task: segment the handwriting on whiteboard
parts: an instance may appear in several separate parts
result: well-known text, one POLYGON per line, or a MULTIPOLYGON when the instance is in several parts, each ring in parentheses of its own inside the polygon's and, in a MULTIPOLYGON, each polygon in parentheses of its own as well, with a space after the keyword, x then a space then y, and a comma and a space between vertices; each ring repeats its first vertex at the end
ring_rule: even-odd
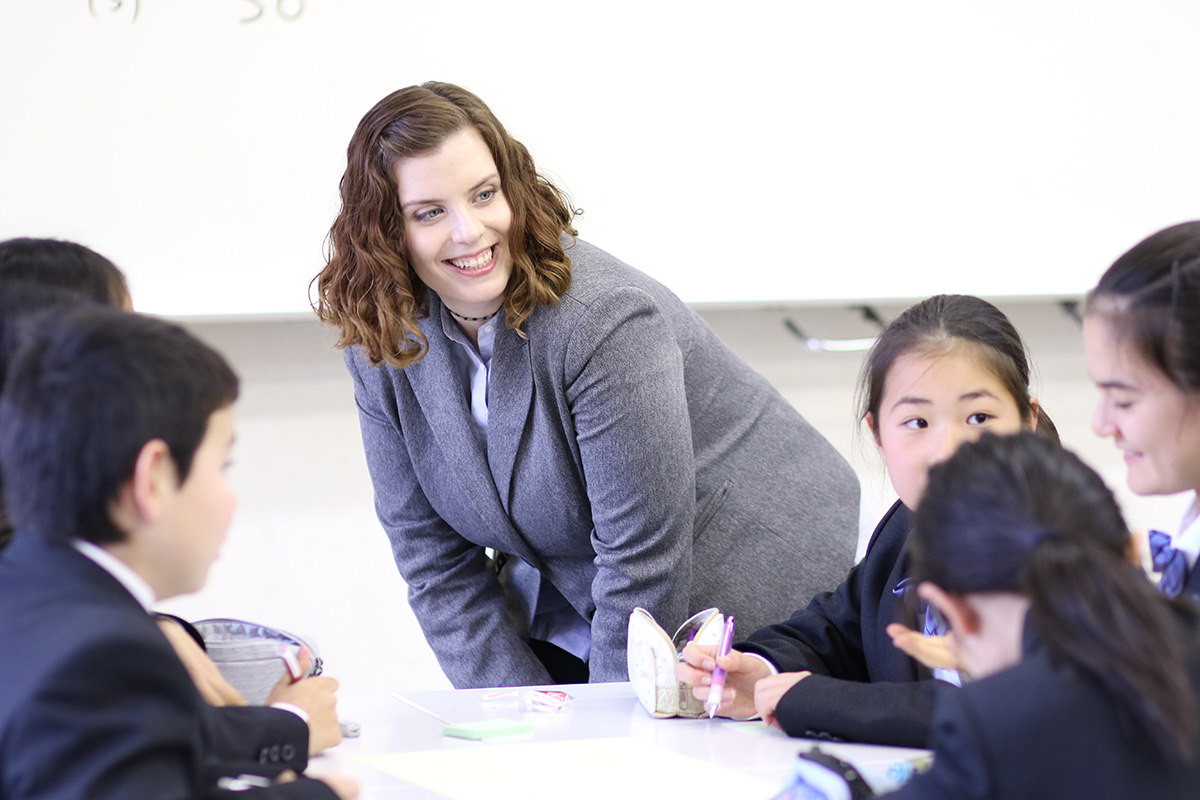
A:
MULTIPOLYGON (((274 5, 276 14, 285 21, 295 21, 304 11, 304 0, 277 0, 274 5)), ((242 24, 255 22, 263 18, 267 13, 264 8, 264 3, 260 0, 242 0, 252 6, 256 12, 253 16, 245 17, 241 19, 242 24)))
POLYGON ((130 23, 136 21, 140 8, 140 0, 88 0, 89 11, 94 18, 115 19, 113 18, 127 17, 130 23))
MULTIPOLYGON (((277 0, 273 4, 262 0, 239 0, 244 4, 242 9, 243 15, 238 19, 241 24, 253 23, 266 18, 276 18, 291 22, 296 20, 304 13, 304 0, 277 0), (272 4, 274 9, 268 10, 272 4)), ((89 13, 95 19, 122 19, 132 23, 138 20, 141 0, 88 0, 89 13)))

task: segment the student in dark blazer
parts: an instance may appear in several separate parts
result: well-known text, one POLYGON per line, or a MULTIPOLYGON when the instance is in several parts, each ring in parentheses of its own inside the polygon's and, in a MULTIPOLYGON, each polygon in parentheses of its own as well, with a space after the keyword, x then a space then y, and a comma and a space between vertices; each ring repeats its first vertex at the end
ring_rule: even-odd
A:
POLYGON ((1125 253, 1104 274, 1085 304, 1084 341, 1089 373, 1102 394, 1092 419, 1094 432, 1112 439, 1125 455, 1128 488, 1141 496, 1190 492, 1192 498, 1177 529, 1149 534, 1153 560, 1161 578, 1160 585, 1167 594, 1200 597, 1200 570, 1195 566, 1200 552, 1200 290, 1200 220, 1179 224, 1155 233, 1125 253))
POLYGON ((1135 798, 1151 800, 1194 798, 1200 783, 1200 633, 1194 606, 1161 595, 1130 560, 1130 536, 1114 498, 1099 476, 1073 455, 1041 437, 1023 434, 1015 437, 984 437, 931 471, 928 490, 915 518, 914 572, 922 581, 918 591, 946 617, 960 669, 976 680, 939 698, 934 723, 934 767, 889 797, 930 798, 1135 798))
MULTIPOLYGON (((985 431, 1008 433, 1035 426, 1048 437, 1057 438, 1053 426, 1030 394, 1028 361, 1022 340, 1007 318, 993 305, 973 296, 939 295, 912 305, 886 327, 867 357, 860 392, 863 419, 871 431, 900 499, 880 521, 863 559, 835 591, 821 594, 787 620, 756 631, 721 662, 727 673, 725 697, 718 713, 739 718, 760 715, 792 735, 911 746, 927 745, 935 698, 958 682, 952 670, 934 673, 893 646, 891 633, 897 628, 923 630, 937 622, 911 590, 908 544, 912 509, 919 507, 928 468, 948 457, 961 442, 974 439, 985 431)), ((689 646, 676 674, 704 700, 715 662, 711 648, 689 646)))
POLYGON ((937 694, 954 687, 943 680, 934 680, 931 670, 894 647, 886 628, 893 623, 921 629, 920 607, 910 586, 908 542, 911 512, 898 500, 879 523, 863 560, 834 592, 821 594, 787 620, 760 629, 734 648, 742 653, 759 655, 780 673, 811 672, 784 693, 774 709, 774 720, 788 734, 808 738, 825 737, 903 746, 925 746, 928 741, 933 706, 937 694))
MULTIPOLYGON (((632 608, 642 605, 667 627, 712 604, 750 625, 768 622, 834 584, 852 562, 858 511, 858 482, 845 461, 767 382, 734 356, 705 323, 664 286, 574 236, 571 207, 559 191, 536 173, 530 157, 477 97, 454 85, 430 83, 390 94, 363 118, 351 141, 339 215, 331 232, 331 260, 316 280, 320 318, 338 326, 355 392, 379 515, 424 634, 455 687, 626 679, 626 632, 632 608)), ((700 238, 692 237, 680 256, 704 261, 700 238)))
MULTIPOLYGON (((132 301, 124 274, 112 261, 80 243, 56 239, 21 237, 0 241, 0 387, 3 387, 8 364, 15 355, 33 323, 84 303, 95 303, 125 310, 132 309, 132 301)), ((192 677, 203 697, 214 706, 245 707, 245 700, 235 687, 223 678, 218 668, 203 649, 203 641, 188 623, 173 616, 160 614, 157 623, 192 677)), ((0 499, 0 551, 13 535, 4 504, 0 499)), ((275 716, 274 712, 237 711, 230 714, 231 718, 241 720, 258 715, 268 721, 275 716)))
MULTIPOLYGON (((310 742, 310 732, 337 732, 332 679, 316 678, 277 688, 271 699, 295 707, 217 709, 207 705, 149 614, 153 601, 200 588, 225 536, 234 504, 224 477, 233 437, 232 403, 237 393, 237 379, 219 355, 174 325, 108 308, 76 307, 35 336, 10 369, 0 402, 0 459, 8 508, 16 533, 0 557, 0 795, 8 800, 52 798, 227 797, 238 784, 305 767, 310 746, 324 747, 337 741, 310 742)), ((334 775, 323 781, 267 782, 263 797, 348 798, 358 794, 354 782, 334 775)))

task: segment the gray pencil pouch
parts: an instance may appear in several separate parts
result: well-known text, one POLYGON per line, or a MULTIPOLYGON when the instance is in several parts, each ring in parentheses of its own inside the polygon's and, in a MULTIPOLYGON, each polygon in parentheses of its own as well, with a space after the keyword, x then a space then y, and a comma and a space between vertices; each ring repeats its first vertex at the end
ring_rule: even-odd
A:
POLYGON ((301 647, 307 647, 312 654, 312 661, 305 677, 321 674, 323 666, 315 644, 303 637, 286 631, 242 620, 223 618, 213 618, 193 622, 194 626, 204 640, 207 652, 226 680, 252 705, 261 705, 286 671, 280 652, 280 645, 285 646, 298 656, 301 647))

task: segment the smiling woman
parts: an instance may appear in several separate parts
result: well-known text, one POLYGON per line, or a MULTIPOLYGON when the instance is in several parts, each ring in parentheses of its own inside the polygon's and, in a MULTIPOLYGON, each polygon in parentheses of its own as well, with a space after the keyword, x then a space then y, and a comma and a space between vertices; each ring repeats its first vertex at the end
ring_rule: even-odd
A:
POLYGON ((497 169, 484 141, 474 129, 464 129, 450 136, 434 152, 401 159, 395 173, 413 270, 424 285, 433 290, 456 319, 469 324, 461 326, 473 339, 482 321, 494 316, 501 306, 513 265, 507 239, 512 222, 512 210, 502 193, 497 169))
POLYGON ((737 358, 699 317, 661 284, 575 237, 571 205, 479 99, 456 85, 431 83, 395 91, 366 114, 351 140, 328 264, 316 278, 319 317, 337 326, 354 387, 379 516, 409 590, 409 601, 444 671, 457 687, 625 680, 627 623, 639 605, 671 627, 704 607, 717 605, 752 630, 834 584, 851 564, 857 531, 858 484, 846 461, 763 379, 737 358))
MULTIPOLYGON (((1089 372, 1102 394, 1091 422, 1097 435, 1111 437, 1125 458, 1129 489, 1141 495, 1200 491, 1200 222, 1187 222, 1156 232, 1123 255, 1108 269, 1088 298, 1084 323, 1084 340, 1089 372)), ((1200 597, 1200 570, 1194 569, 1200 549, 1200 501, 1194 496, 1172 543, 1163 533, 1152 537, 1156 569, 1164 572, 1162 587, 1171 595, 1185 591, 1200 597)))

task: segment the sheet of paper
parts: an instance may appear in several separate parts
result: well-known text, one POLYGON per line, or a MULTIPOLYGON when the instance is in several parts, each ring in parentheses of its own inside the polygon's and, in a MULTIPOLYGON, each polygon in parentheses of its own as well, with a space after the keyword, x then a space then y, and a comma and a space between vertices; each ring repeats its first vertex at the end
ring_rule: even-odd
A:
POLYGON ((431 790, 452 800, 547 800, 568 797, 574 800, 611 800, 622 797, 648 797, 727 796, 745 800, 768 799, 780 789, 779 785, 630 738, 597 739, 509 744, 482 743, 479 747, 353 757, 360 763, 431 790))

